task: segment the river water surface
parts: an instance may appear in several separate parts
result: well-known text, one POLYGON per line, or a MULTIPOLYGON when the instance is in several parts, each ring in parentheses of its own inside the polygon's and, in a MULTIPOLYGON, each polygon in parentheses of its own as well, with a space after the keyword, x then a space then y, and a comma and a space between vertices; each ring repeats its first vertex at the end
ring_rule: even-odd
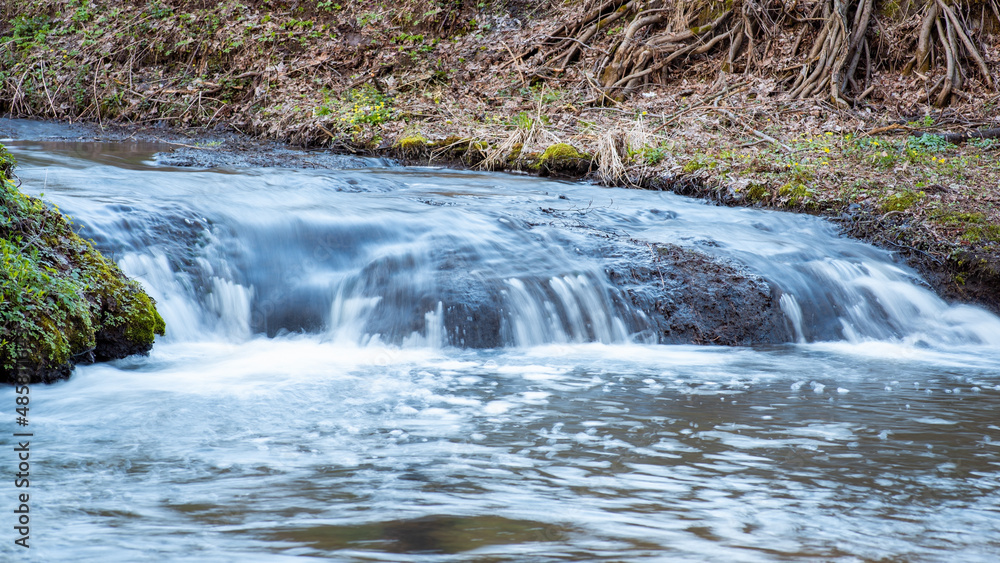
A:
MULTIPOLYGON (((23 140, 45 132, 19 125, 22 138, 4 141, 19 161, 22 190, 56 204, 157 299, 169 331, 148 356, 77 368, 69 382, 31 388, 32 544, 28 559, 43 561, 271 561, 307 557, 352 561, 997 561, 1000 554, 1000 320, 977 308, 944 304, 887 253, 837 236, 833 226, 811 217, 715 207, 681 197, 505 175, 393 167, 389 162, 322 158, 323 167, 198 169, 166 166, 152 156, 166 146, 23 140), (608 279, 598 247, 611 236, 690 247, 746 266, 778 287, 791 336, 787 344, 737 348, 659 344, 644 312, 633 309, 608 279)), ((0 390, 2 425, 12 429, 14 393, 0 390)), ((8 484, 1 502, 8 530, 15 493, 8 484)), ((5 540, 0 556, 26 556, 5 540)))

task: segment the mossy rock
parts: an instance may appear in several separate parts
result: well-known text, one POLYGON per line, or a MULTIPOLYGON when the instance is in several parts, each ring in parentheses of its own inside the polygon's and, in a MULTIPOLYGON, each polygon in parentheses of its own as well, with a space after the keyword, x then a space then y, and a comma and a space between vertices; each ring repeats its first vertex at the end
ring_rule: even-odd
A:
POLYGON ((413 157, 421 156, 427 153, 428 146, 428 142, 426 138, 419 134, 415 134, 400 138, 394 146, 406 156, 413 157))
POLYGON ((548 147, 538 159, 539 172, 543 174, 552 174, 568 176, 581 176, 587 173, 591 167, 592 159, 589 155, 580 152, 572 146, 566 143, 557 143, 548 147))
POLYGON ((21 194, 7 176, 14 160, 0 145, 0 183, 0 322, 0 379, 5 382, 48 382, 67 377, 75 364, 148 353, 157 334, 164 335, 165 323, 155 308, 155 303, 136 282, 127 278, 115 264, 108 261, 88 242, 77 236, 67 218, 38 199, 21 194))

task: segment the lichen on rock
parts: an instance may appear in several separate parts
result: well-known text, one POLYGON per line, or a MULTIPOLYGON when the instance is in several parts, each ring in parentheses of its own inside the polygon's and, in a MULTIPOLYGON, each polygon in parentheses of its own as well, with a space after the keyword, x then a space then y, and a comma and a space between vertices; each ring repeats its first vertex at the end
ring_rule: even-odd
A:
POLYGON ((15 162, 6 149, 0 147, 0 300, 0 381, 11 383, 16 381, 47 382, 68 377, 74 364, 115 359, 149 352, 156 336, 165 334, 165 323, 155 308, 155 303, 134 280, 127 278, 118 266, 104 258, 91 244, 76 234, 69 219, 40 200, 21 193, 9 177, 15 162))

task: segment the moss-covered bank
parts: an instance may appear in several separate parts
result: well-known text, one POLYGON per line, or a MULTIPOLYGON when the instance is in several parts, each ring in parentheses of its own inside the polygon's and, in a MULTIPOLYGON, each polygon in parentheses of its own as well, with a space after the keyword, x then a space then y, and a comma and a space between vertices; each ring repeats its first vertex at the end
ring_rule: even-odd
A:
POLYGON ((47 382, 68 377, 74 364, 115 359, 134 354, 146 354, 151 348, 156 334, 164 335, 165 325, 152 300, 135 281, 129 279, 112 263, 73 231, 71 222, 56 209, 50 209, 41 200, 23 195, 9 177, 15 162, 7 150, 0 145, 0 256, 2 260, 0 271, 0 360, 2 366, 1 380, 9 384, 18 381, 47 382))

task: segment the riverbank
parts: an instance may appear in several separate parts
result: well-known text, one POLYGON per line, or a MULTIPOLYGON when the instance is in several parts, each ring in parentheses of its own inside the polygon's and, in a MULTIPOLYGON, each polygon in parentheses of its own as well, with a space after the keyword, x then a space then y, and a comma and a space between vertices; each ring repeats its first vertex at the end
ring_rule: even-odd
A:
MULTIPOLYGON (((10 48, 4 56, 2 110, 17 115, 124 125, 151 137, 190 133, 190 152, 260 151, 247 139, 279 141, 344 153, 389 156, 420 164, 439 164, 590 179, 603 184, 669 190, 718 202, 824 215, 841 224, 845 233, 899 253, 945 297, 1000 310, 1000 140, 968 136, 1000 125, 995 109, 1000 96, 972 71, 962 96, 952 96, 946 108, 926 104, 920 95, 943 67, 916 76, 876 67, 866 99, 846 108, 820 98, 792 97, 789 85, 759 66, 740 73, 720 71, 720 58, 708 52, 658 82, 645 84, 627 96, 611 95, 577 64, 553 72, 528 55, 541 37, 554 34, 585 11, 584 2, 563 8, 528 2, 497 2, 428 9, 407 1, 390 8, 371 2, 279 5, 229 2, 206 8, 187 2, 141 4, 71 1, 3 4, 2 34, 10 48)), ((986 30, 980 34, 986 77, 997 72, 998 37, 986 30)), ((625 30, 611 26, 578 56, 586 63, 589 51, 607 50, 625 30)), ((797 34, 809 41, 816 32, 790 25, 779 29, 778 43, 797 34)))

